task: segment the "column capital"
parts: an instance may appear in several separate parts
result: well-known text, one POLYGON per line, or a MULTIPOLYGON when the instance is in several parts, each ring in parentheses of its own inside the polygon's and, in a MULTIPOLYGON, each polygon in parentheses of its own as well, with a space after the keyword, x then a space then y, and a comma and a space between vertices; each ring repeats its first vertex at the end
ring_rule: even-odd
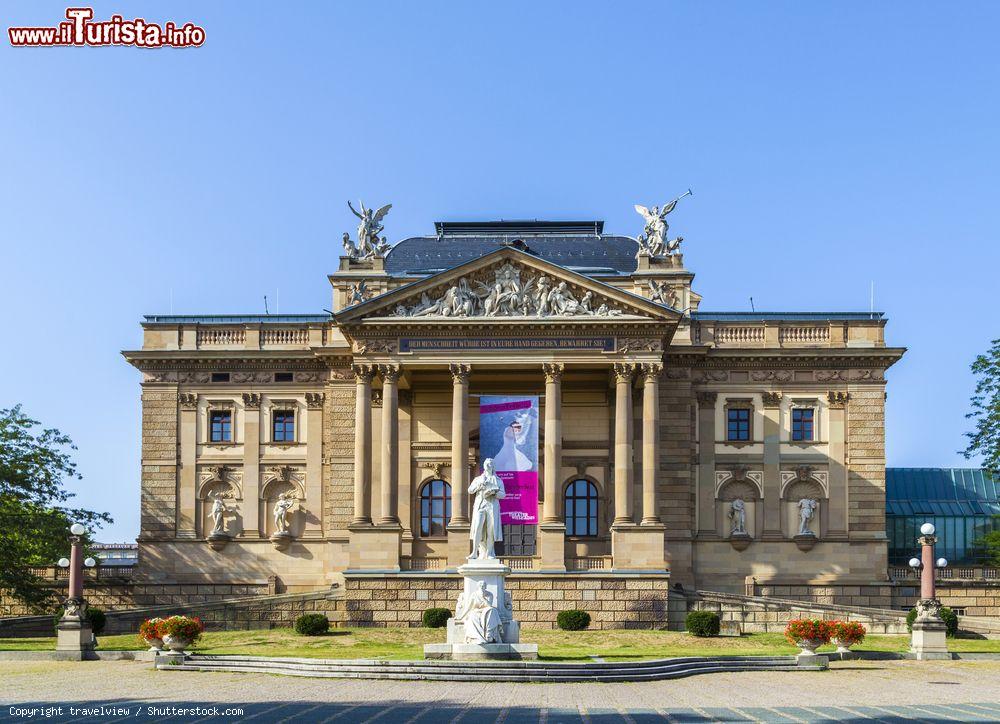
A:
POLYGON ((376 365, 364 364, 352 364, 352 370, 356 380, 359 383, 370 384, 377 370, 376 365))
POLYGON ((542 365, 546 383, 556 383, 560 382, 565 369, 565 365, 561 363, 546 363, 542 365))
POLYGON ((401 368, 399 365, 389 364, 378 365, 379 370, 384 382, 393 383, 397 383, 401 375, 401 368))
POLYGON ((643 363, 640 367, 640 372, 645 382, 654 382, 658 380, 663 370, 663 365, 660 363, 643 363))
POLYGON ((718 396, 718 393, 714 391, 705 391, 703 390, 696 393, 698 403, 700 408, 714 408, 716 404, 718 396))
POLYGON ((829 407, 833 409, 845 409, 850 397, 850 393, 843 391, 834 391, 830 390, 827 395, 829 407))
POLYGON ((471 365, 465 364, 456 364, 449 364, 449 370, 455 384, 466 383, 471 375, 472 369, 471 365))
POLYGON ((243 393, 242 397, 244 405, 247 409, 256 410, 260 410, 262 399, 261 393, 243 393))
POLYGON ((636 372, 637 366, 635 363, 615 363, 613 366, 613 372, 616 382, 620 383, 625 382, 630 383, 634 378, 636 372))
POLYGON ((762 394, 762 400, 764 408, 775 408, 780 407, 782 396, 781 392, 771 391, 764 391, 762 394))
POLYGON ((325 393, 317 393, 307 392, 305 395, 305 399, 308 409, 313 410, 322 409, 325 398, 325 393))
POLYGON ((178 401, 182 409, 189 410, 193 410, 197 409, 198 403, 198 395, 191 393, 182 393, 178 395, 178 401))

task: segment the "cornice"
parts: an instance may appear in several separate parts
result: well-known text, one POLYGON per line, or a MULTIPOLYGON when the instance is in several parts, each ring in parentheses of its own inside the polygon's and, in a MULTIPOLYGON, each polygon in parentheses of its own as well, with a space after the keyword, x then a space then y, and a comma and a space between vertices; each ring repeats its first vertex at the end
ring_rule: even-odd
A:
POLYGON ((784 368, 794 369, 856 367, 871 367, 886 369, 900 359, 907 348, 855 348, 765 349, 757 350, 737 349, 733 350, 710 348, 700 353, 694 349, 690 351, 672 347, 667 350, 666 359, 668 365, 681 365, 707 369, 739 369, 784 368))

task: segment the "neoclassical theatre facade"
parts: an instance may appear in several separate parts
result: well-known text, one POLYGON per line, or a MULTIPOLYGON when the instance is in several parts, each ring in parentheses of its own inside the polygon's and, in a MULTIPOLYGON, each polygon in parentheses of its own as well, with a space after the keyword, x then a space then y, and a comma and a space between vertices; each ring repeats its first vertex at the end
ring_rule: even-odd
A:
POLYGON ((142 374, 141 581, 198 596, 210 584, 250 593, 264 581, 290 592, 334 585, 344 590, 344 619, 351 623, 410 625, 431 605, 452 606, 460 582, 455 570, 470 552, 468 487, 480 466, 479 401, 483 395, 538 395, 538 524, 504 526, 503 558, 514 571, 509 581, 522 622, 546 627, 563 608, 586 608, 600 627, 663 625, 668 591, 677 587, 741 593, 756 585, 794 596, 849 603, 857 590, 886 583, 884 411, 886 372, 904 350, 886 346, 880 313, 738 313, 705 311, 675 240, 666 242, 664 212, 653 209, 639 238, 604 233, 603 222, 436 223, 435 233, 390 244, 378 236, 387 209, 362 209, 357 241, 345 234, 344 255, 331 275, 332 314, 249 316, 147 316, 142 349, 123 353, 142 374))

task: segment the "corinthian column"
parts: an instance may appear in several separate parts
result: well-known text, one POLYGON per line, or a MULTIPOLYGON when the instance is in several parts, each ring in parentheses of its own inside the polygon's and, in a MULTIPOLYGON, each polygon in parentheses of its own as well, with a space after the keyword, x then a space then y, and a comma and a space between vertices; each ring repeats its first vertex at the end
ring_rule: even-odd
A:
POLYGON ((545 407, 544 480, 543 523, 561 523, 558 491, 562 457, 561 394, 561 380, 564 369, 563 364, 543 364, 545 379, 545 407))
POLYGON ((632 516, 633 453, 632 440, 633 435, 632 406, 632 383, 636 368, 634 364, 616 363, 614 369, 616 384, 615 440, 614 470, 615 492, 615 517, 612 525, 628 525, 633 523, 632 516))
POLYGON ((470 365, 460 364, 450 364, 450 370, 453 380, 452 432, 452 453, 451 470, 452 508, 451 525, 469 526, 466 497, 469 483, 468 474, 468 458, 469 436, 468 411, 470 365))
POLYGON ((642 365, 643 385, 643 392, 642 485, 643 498, 642 525, 660 525, 656 485, 659 457, 659 378, 663 366, 656 363, 642 365))
POLYGON ((356 379, 355 442, 354 469, 354 516, 352 525, 370 525, 372 521, 371 514, 371 461, 372 453, 371 384, 374 374, 374 368, 370 365, 354 365, 353 369, 356 379))
POLYGON ((399 429, 398 418, 398 381, 400 374, 399 365, 382 365, 380 369, 383 381, 381 432, 381 515, 379 521, 379 525, 399 525, 398 508, 398 435, 399 429))

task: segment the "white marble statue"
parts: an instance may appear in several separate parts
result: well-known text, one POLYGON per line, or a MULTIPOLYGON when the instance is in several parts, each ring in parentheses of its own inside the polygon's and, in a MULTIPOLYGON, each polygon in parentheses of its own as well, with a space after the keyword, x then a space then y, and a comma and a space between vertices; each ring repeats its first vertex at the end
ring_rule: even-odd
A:
POLYGON ((816 535, 810 528, 810 522, 814 517, 818 509, 819 503, 816 499, 804 498, 799 501, 798 505, 800 522, 800 527, 798 535, 816 535))
POLYGON ((456 620, 464 622, 464 637, 465 643, 483 644, 498 643, 502 642, 502 626, 500 614, 498 608, 494 605, 493 596, 485 587, 485 582, 481 581, 478 587, 460 595, 456 608, 456 620))
POLYGON ((273 509, 273 520, 276 533, 287 533, 289 528, 291 512, 296 503, 296 499, 294 495, 289 493, 280 493, 273 509))
POLYGON ((224 535, 225 517, 227 510, 225 503, 221 494, 214 495, 211 511, 211 515, 214 525, 212 534, 224 535))
POLYGON ((730 504, 729 516, 732 521, 731 535, 746 535, 746 514, 745 503, 742 498, 735 498, 730 504))
POLYGON ((349 234, 345 233, 343 243, 346 256, 355 261, 362 261, 377 258, 382 258, 389 249, 389 245, 384 237, 378 237, 384 228, 381 222, 391 208, 391 203, 376 210, 367 208, 363 202, 359 202, 361 211, 356 210, 348 200, 349 209, 359 218, 359 224, 357 230, 357 243, 351 241, 349 234))
POLYGON ((477 560, 495 559, 495 541, 503 541, 499 500, 506 497, 503 481, 495 474, 493 459, 488 458, 483 461, 483 473, 477 476, 472 482, 469 489, 470 496, 475 496, 473 500, 470 536, 473 546, 473 550, 468 560, 477 560))
POLYGON ((668 241, 667 234, 669 227, 666 218, 674 209, 681 198, 692 194, 690 189, 685 193, 660 207, 654 206, 650 209, 644 206, 636 204, 634 208, 645 220, 644 232, 636 239, 639 243, 639 250, 638 254, 658 258, 674 253, 678 249, 684 238, 680 237, 668 241))

